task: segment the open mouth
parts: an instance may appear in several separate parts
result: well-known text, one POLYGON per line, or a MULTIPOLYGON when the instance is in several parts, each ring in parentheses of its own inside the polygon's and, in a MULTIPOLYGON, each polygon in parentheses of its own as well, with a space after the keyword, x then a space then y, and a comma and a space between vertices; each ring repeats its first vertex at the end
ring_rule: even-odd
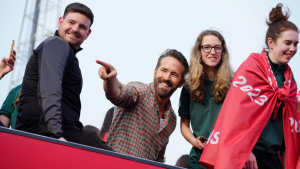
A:
POLYGON ((217 59, 217 57, 209 57, 208 59, 212 61, 216 61, 217 59))
POLYGON ((290 60, 294 55, 295 54, 288 53, 284 53, 284 55, 286 55, 290 60))
POLYGON ((67 32, 68 35, 73 38, 80 38, 74 34, 67 32))
POLYGON ((159 83, 163 86, 165 87, 169 87, 171 86, 165 83, 159 83))

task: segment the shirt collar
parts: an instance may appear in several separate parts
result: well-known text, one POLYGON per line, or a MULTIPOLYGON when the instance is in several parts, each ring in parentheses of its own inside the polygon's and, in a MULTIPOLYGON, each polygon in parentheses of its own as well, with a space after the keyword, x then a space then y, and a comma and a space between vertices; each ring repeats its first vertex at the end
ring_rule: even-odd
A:
MULTIPOLYGON (((79 47, 79 49, 78 50, 74 48, 70 45, 69 45, 72 49, 75 54, 82 50, 84 48, 79 47)), ((58 30, 56 30, 54 34, 54 36, 56 36, 60 37, 59 32, 58 34, 58 30)))
MULTIPOLYGON (((154 83, 150 83, 151 93, 152 93, 154 97, 157 110, 159 110, 158 107, 157 99, 156 98, 156 94, 155 90, 154 83)), ((169 111, 171 111, 171 103, 170 98, 166 104, 166 112, 169 111)))
POLYGON ((277 63, 272 62, 272 61, 269 56, 268 51, 265 51, 266 54, 268 58, 273 71, 278 72, 279 71, 283 71, 285 69, 286 65, 286 64, 279 65, 281 64, 277 63))

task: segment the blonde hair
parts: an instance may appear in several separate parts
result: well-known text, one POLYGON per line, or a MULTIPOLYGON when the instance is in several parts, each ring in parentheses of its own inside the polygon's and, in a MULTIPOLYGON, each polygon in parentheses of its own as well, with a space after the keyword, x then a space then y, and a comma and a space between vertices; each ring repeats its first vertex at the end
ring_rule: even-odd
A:
POLYGON ((16 100, 15 99, 14 106, 16 110, 18 106, 20 101, 19 102, 20 93, 21 95, 21 90, 20 88, 19 94, 16 100))
POLYGON ((204 82, 207 78, 207 74, 204 70, 205 64, 202 60, 201 51, 201 45, 203 37, 207 35, 212 35, 217 37, 222 43, 223 48, 221 61, 215 68, 215 74, 216 78, 213 85, 214 89, 212 99, 216 101, 223 101, 228 91, 233 78, 234 73, 229 62, 229 55, 224 38, 220 33, 214 30, 204 30, 198 37, 193 48, 191 53, 190 66, 189 74, 187 79, 187 83, 193 100, 196 100, 203 104, 204 95, 205 91, 204 82))

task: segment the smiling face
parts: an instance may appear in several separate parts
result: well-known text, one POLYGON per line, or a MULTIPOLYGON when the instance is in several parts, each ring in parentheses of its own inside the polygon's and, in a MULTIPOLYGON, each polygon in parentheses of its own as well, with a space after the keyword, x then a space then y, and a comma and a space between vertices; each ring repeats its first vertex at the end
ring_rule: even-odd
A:
POLYGON ((89 27, 91 23, 90 19, 88 18, 84 15, 80 13, 76 12, 69 12, 66 16, 65 18, 61 17, 59 18, 58 27, 59 28, 58 30, 59 36, 72 46, 73 48, 78 49, 85 39, 87 39, 87 38, 91 32, 91 30, 89 27))
POLYGON ((157 95, 161 98, 169 98, 178 87, 180 87, 184 84, 184 80, 182 80, 182 75, 185 69, 185 68, 182 63, 173 57, 167 56, 160 61, 160 66, 157 70, 155 69, 153 77, 154 77, 154 87, 157 95))
POLYGON ((282 32, 280 36, 277 40, 276 43, 270 38, 268 38, 269 50, 269 55, 272 61, 276 63, 285 64, 289 62, 292 57, 296 54, 297 50, 297 46, 299 42, 299 39, 298 34, 296 31, 292 30, 289 30, 282 32))
MULTIPOLYGON (((212 69, 213 69, 220 63, 222 56, 222 52, 217 52, 216 53, 215 48, 212 48, 210 52, 204 52, 202 48, 201 49, 201 56, 202 60, 205 64, 207 68, 212 69)), ((213 46, 222 46, 222 42, 219 39, 219 38, 213 35, 207 35, 203 37, 202 41, 201 46, 208 45, 215 47, 213 46)))

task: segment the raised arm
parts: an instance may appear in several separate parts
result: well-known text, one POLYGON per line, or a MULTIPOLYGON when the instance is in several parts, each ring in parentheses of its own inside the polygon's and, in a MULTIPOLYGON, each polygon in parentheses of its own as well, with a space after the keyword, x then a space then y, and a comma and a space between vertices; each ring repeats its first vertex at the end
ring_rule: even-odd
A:
POLYGON ((101 65, 102 65, 99 69, 98 74, 101 79, 103 79, 103 85, 106 96, 107 97, 113 99, 118 98, 121 92, 119 86, 120 88, 120 84, 116 76, 117 76, 117 72, 115 68, 111 65, 102 61, 98 60, 96 62, 101 65))
POLYGON ((16 53, 14 50, 11 55, 11 58, 9 59, 5 58, 7 57, 2 58, 1 62, 0 63, 0 80, 8 73, 14 69, 14 66, 16 58, 16 53))
POLYGON ((135 82, 129 83, 126 85, 120 83, 116 77, 117 76, 117 72, 115 68, 111 65, 102 61, 97 60, 96 62, 101 65, 102 65, 99 69, 98 73, 100 78, 103 79, 103 85, 106 96, 114 105, 121 107, 129 107, 136 103, 137 101, 145 96, 147 92, 147 87, 143 84, 139 82, 135 82))

